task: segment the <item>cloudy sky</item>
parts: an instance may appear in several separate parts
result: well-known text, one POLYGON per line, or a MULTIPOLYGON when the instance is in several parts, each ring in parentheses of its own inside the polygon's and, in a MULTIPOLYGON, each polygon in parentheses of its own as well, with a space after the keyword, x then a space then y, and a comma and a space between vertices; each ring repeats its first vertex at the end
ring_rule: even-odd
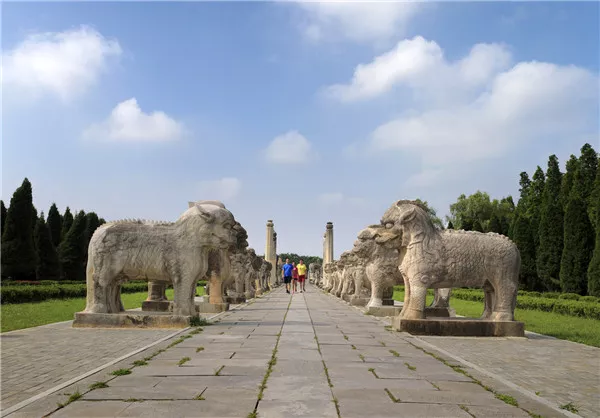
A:
POLYGON ((322 237, 327 220, 334 223, 335 255, 350 248, 360 228, 378 221, 386 208, 399 198, 422 198, 444 215, 459 195, 484 190, 494 197, 517 196, 519 172, 546 166, 548 156, 555 152, 563 163, 587 141, 598 147, 599 4, 595 2, 465 3, 381 3, 377 4, 260 2, 110 3, 4 3, 2 11, 2 198, 7 202, 25 176, 33 182, 35 207, 46 212, 51 204, 96 212, 105 219, 136 218, 175 220, 191 200, 221 199, 247 229, 251 246, 263 254, 266 220, 274 219, 280 252, 322 255, 322 237))

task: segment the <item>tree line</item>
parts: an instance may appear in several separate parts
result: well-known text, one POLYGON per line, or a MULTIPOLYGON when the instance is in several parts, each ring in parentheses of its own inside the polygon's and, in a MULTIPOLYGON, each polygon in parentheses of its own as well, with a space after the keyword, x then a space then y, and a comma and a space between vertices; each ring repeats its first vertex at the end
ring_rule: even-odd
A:
POLYGON ((520 284, 522 288, 533 291, 559 291, 584 295, 600 296, 600 167, 598 154, 589 143, 581 148, 580 156, 571 155, 566 164, 565 173, 561 172, 556 154, 549 157, 546 171, 538 166, 531 177, 527 172, 520 172, 520 196, 516 206, 511 196, 492 200, 487 193, 479 191, 470 196, 461 195, 455 203, 450 206, 447 228, 452 228, 504 234, 514 241, 520 250, 521 262, 520 284))
POLYGON ((26 177, 20 187, 14 192, 8 208, 0 200, 1 218, 1 273, 3 278, 18 280, 85 280, 86 275, 87 251, 89 241, 94 231, 106 221, 95 213, 80 211, 73 215, 68 206, 62 215, 54 202, 51 206, 45 219, 43 211, 39 215, 33 204, 32 185, 26 177))

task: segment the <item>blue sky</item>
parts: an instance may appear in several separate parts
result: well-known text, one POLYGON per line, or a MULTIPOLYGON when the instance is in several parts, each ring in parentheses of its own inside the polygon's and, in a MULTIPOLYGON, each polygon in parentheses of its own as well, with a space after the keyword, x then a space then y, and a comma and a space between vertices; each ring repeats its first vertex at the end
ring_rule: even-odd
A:
POLYGON ((135 218, 174 220, 186 209, 188 200, 221 198, 249 232, 250 245, 263 254, 266 220, 274 219, 280 251, 321 255, 325 222, 334 221, 335 255, 350 248, 360 228, 378 222, 385 209, 397 199, 418 197, 429 202, 443 216, 459 195, 484 190, 494 197, 517 196, 519 172, 545 166, 549 155, 555 152, 563 163, 587 141, 598 148, 599 3, 592 2, 341 4, 236 2, 134 3, 79 3, 4 3, 2 8, 3 98, 2 198, 7 201, 26 175, 33 182, 35 207, 46 212, 53 201, 61 208, 93 210, 106 219, 135 218))

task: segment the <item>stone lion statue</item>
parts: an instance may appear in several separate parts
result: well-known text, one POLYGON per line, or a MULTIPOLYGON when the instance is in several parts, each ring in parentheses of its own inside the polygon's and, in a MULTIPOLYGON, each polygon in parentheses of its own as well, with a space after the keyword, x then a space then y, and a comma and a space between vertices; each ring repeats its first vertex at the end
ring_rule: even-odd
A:
POLYGON ((98 313, 119 313, 122 309, 119 296, 121 283, 128 279, 140 279, 150 281, 173 283, 174 291, 173 313, 177 315, 196 315, 194 300, 196 283, 211 270, 218 270, 226 275, 229 268, 228 252, 237 240, 236 222, 231 212, 218 204, 192 204, 179 218, 176 222, 152 222, 137 220, 127 220, 106 223, 98 228, 91 237, 88 252, 87 275, 87 302, 85 312, 98 313))
POLYGON ((405 286, 405 300, 401 318, 416 319, 424 318, 425 299, 427 288, 472 287, 483 287, 485 294, 485 306, 482 318, 494 321, 513 321, 521 260, 519 252, 515 244, 506 237, 495 233, 483 233, 471 231, 451 230, 441 231, 435 228, 424 206, 415 201, 401 200, 390 207, 385 213, 381 221, 387 232, 396 236, 397 247, 400 252, 400 270, 404 278, 405 286))

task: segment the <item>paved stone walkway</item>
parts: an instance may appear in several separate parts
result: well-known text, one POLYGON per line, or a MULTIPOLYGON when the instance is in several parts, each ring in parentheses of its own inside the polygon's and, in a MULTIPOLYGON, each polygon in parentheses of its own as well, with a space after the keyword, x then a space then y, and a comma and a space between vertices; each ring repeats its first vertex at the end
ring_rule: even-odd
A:
POLYGON ((478 378, 477 372, 425 352, 412 336, 386 331, 379 320, 362 314, 355 309, 311 286, 307 293, 288 295, 280 288, 250 303, 242 309, 225 313, 215 323, 199 332, 184 332, 185 338, 169 340, 72 385, 64 390, 39 400, 8 416, 101 417, 129 416, 168 417, 287 417, 291 416, 326 417, 528 417, 526 410, 545 417, 565 415, 541 403, 514 395, 520 407, 505 404, 501 385, 491 379, 478 378), (77 392, 82 396, 62 408, 57 409, 57 403, 64 403, 77 392), (121 368, 130 370, 131 374, 115 376, 110 373, 121 368), (90 390, 89 385, 104 381, 107 387, 90 390), (133 361, 145 359, 148 364, 132 366, 133 361))

